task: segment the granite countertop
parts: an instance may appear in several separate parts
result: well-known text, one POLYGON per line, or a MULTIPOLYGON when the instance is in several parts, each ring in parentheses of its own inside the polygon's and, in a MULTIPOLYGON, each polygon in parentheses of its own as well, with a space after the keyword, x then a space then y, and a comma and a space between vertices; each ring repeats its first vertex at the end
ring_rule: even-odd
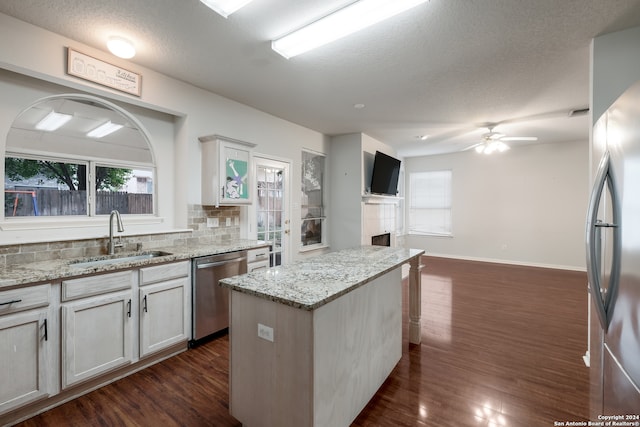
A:
POLYGON ((257 296, 305 310, 313 310, 373 280, 411 260, 423 254, 425 250, 380 247, 382 246, 363 246, 363 247, 338 251, 310 258, 287 265, 254 272, 220 280, 221 285, 237 291, 257 296))
POLYGON ((200 257, 256 248, 266 246, 265 242, 250 240, 239 240, 228 243, 217 243, 183 246, 171 246, 151 249, 138 252, 118 253, 114 256, 107 255, 78 259, 61 259, 8 266, 0 269, 0 289, 32 283, 43 282, 65 278, 125 269, 138 268, 151 265, 200 257), (139 259, 107 264, 101 264, 90 266, 78 266, 78 262, 103 260, 112 257, 124 257, 134 255, 148 254, 152 252, 160 253, 153 258, 139 259))

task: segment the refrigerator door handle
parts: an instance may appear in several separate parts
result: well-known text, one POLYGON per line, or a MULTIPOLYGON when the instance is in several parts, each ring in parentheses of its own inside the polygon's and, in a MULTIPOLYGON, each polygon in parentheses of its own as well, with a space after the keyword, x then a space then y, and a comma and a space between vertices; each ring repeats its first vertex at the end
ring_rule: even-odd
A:
POLYGON ((599 320, 604 331, 606 332, 612 315, 619 281, 620 271, 621 251, 620 202, 614 176, 611 167, 610 151, 606 151, 600 163, 590 198, 586 224, 586 262, 589 287, 599 320), (600 256, 600 232, 601 228, 611 228, 613 236, 612 242, 612 253, 611 268, 607 292, 603 292, 601 281, 600 266, 601 261, 600 256), (597 219, 598 210, 605 185, 606 183, 611 197, 613 223, 606 223, 597 219))

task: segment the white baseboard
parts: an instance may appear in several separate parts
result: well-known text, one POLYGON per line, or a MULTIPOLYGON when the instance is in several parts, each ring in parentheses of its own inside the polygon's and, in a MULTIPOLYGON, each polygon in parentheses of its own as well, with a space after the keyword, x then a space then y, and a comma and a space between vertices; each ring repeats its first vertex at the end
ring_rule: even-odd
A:
POLYGON ((455 259, 493 263, 524 266, 544 268, 564 270, 586 272, 586 268, 582 267, 558 265, 552 264, 533 263, 529 262, 508 260, 476 257, 472 257, 455 255, 430 253, 426 250, 425 255, 434 257, 455 259))

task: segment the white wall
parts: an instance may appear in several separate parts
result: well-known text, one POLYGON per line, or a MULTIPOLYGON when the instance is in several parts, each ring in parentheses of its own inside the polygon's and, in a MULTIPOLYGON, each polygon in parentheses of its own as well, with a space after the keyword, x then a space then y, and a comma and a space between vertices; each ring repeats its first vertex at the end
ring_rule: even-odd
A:
MULTIPOLYGON (((300 238, 300 191, 295 191, 301 180, 301 149, 305 148, 328 154, 328 138, 324 135, 166 76, 128 61, 116 58, 109 54, 39 28, 0 13, 0 67, 9 70, 57 84, 67 88, 68 92, 81 91, 99 96, 114 102, 118 101, 173 115, 173 153, 158 161, 173 164, 173 185, 168 193, 161 194, 173 213, 163 212, 170 228, 185 228, 187 218, 187 204, 200 204, 200 146, 197 137, 212 134, 218 134, 257 144, 255 152, 291 161, 291 201, 293 206, 291 232, 293 254, 295 258, 300 238), (133 71, 142 74, 142 97, 132 96, 66 75, 66 47, 72 47, 84 53, 133 71), (20 49, 15 48, 15 40, 20 40, 20 49)), ((0 99, 0 138, 4 141, 10 125, 15 115, 15 108, 3 105, 7 99, 0 99)), ((0 232, 0 245, 7 235, 0 232)))
POLYGON ((409 193, 409 173, 448 169, 453 171, 452 227, 453 237, 406 236, 405 246, 423 249, 429 254, 471 259, 581 270, 585 269, 584 254, 584 223, 588 198, 587 180, 589 167, 588 156, 588 141, 570 143, 529 145, 513 148, 507 152, 488 156, 471 151, 453 154, 405 159, 406 185, 409 193))
POLYGON ((591 99, 592 123, 595 123, 598 119, 613 103, 620 95, 640 78, 640 27, 633 28, 597 37, 591 43, 591 99))

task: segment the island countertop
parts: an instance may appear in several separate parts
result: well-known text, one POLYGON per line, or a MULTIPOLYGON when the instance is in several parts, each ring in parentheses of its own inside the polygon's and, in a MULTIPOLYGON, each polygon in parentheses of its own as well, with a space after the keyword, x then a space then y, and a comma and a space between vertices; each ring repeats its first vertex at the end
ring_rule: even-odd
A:
POLYGON ((384 247, 380 246, 362 246, 362 247, 337 251, 306 259, 289 264, 229 278, 221 279, 220 284, 235 291, 246 293, 306 310, 313 310, 373 280, 423 254, 425 250, 384 247))

